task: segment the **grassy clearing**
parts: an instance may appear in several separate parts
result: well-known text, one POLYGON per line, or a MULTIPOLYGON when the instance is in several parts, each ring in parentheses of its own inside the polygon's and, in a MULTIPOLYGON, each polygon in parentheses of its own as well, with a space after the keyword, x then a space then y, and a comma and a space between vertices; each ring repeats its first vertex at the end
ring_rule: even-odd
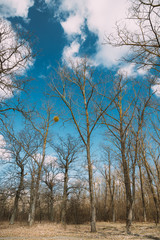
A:
POLYGON ((36 223, 31 227, 27 226, 27 224, 22 222, 20 223, 16 223, 12 226, 5 222, 1 222, 0 227, 0 240, 4 239, 8 239, 12 240, 16 239, 31 240, 37 239, 39 240, 56 239, 60 240, 63 239, 86 240, 90 239, 90 240, 94 239, 123 240, 133 239, 137 240, 141 239, 146 240, 160 240, 160 224, 158 227, 153 223, 134 223, 132 227, 132 235, 127 235, 125 231, 125 223, 115 223, 97 222, 97 233, 90 233, 90 224, 76 225, 67 225, 67 228, 65 229, 59 224, 43 222, 44 223, 36 223))

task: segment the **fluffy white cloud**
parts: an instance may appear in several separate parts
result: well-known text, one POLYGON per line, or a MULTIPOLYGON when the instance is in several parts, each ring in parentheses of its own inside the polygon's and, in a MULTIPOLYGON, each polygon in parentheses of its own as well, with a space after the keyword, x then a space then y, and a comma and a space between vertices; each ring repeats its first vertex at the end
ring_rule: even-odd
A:
POLYGON ((160 78, 158 79, 156 84, 152 86, 152 90, 158 98, 159 96, 160 98, 160 78))
MULTIPOLYGON (((86 35, 85 30, 85 26, 87 26, 88 30, 93 33, 97 36, 97 40, 95 45, 95 49, 92 50, 96 53, 93 57, 95 64, 101 64, 109 67, 113 65, 118 63, 119 58, 125 54, 127 50, 126 48, 114 48, 110 46, 103 44, 105 36, 106 35, 114 31, 116 21, 120 20, 125 18, 126 11, 129 5, 126 0, 117 0, 113 1, 107 0, 64 0, 60 2, 59 10, 58 10, 60 22, 67 36, 70 41, 70 46, 72 46, 72 42, 74 42, 78 35, 79 37, 79 45, 85 40, 86 35)), ((64 53, 68 48, 68 53, 70 53, 72 49, 65 46, 64 53)), ((50 3, 53 1, 49 0, 48 3, 50 3)))
POLYGON ((6 149, 6 142, 3 136, 1 134, 0 137, 0 159, 5 161, 9 161, 11 157, 11 156, 10 152, 6 149))
POLYGON ((66 45, 63 51, 63 55, 62 57, 64 62, 69 62, 71 59, 71 61, 75 61, 79 59, 77 56, 78 53, 80 48, 80 44, 79 42, 75 40, 75 41, 72 42, 71 45, 67 46, 66 45))
POLYGON ((57 157, 51 155, 47 155, 45 158, 45 164, 47 165, 51 164, 55 166, 56 167, 57 166, 57 162, 55 161, 57 161, 57 157))
POLYGON ((82 34, 81 27, 83 24, 83 17, 82 19, 80 15, 74 15, 69 17, 68 18, 66 21, 63 22, 62 20, 61 24, 66 34, 69 36, 73 34, 82 34))
POLYGON ((131 64, 133 63, 130 64, 123 67, 118 70, 118 74, 126 76, 135 76, 136 72, 135 74, 135 64, 131 64))
POLYGON ((131 63, 126 65, 125 65, 119 69, 117 73, 124 76, 131 77, 136 77, 138 75, 146 75, 150 68, 150 67, 147 66, 142 68, 139 68, 135 65, 137 64, 131 63))
POLYGON ((1 0, 0 3, 0 17, 14 17, 16 16, 26 18, 28 17, 28 12, 29 8, 33 6, 34 2, 34 0, 1 0))

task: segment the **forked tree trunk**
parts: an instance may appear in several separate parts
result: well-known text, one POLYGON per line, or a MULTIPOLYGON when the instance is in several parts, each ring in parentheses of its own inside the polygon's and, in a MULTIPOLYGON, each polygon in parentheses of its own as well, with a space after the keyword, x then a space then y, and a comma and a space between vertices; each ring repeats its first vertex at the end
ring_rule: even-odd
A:
POLYGON ((36 183, 34 183, 34 176, 32 179, 31 187, 31 191, 30 195, 31 193, 30 200, 30 206, 28 218, 28 222, 29 226, 32 226, 34 222, 35 218, 36 209, 36 205, 38 194, 39 189, 40 173, 39 174, 37 178, 36 183))

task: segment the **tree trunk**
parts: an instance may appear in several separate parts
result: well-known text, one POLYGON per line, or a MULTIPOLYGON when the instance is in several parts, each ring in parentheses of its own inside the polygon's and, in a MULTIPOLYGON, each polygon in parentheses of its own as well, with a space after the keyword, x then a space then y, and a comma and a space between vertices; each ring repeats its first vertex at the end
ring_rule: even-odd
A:
POLYGON ((53 194, 53 187, 51 187, 50 192, 50 214, 49 212, 50 216, 50 221, 53 222, 54 220, 54 215, 53 202, 54 199, 53 194))
POLYGON ((67 202, 68 186, 68 169, 69 168, 65 169, 64 184, 63 194, 62 207, 61 221, 64 226, 66 226, 66 221, 67 221, 66 217, 67 213, 67 202))
POLYGON ((133 212, 133 205, 131 200, 129 200, 131 199, 127 197, 127 199, 126 203, 127 201, 126 206, 127 204, 126 211, 127 209, 126 214, 126 226, 127 234, 131 234, 131 230, 130 230, 132 222, 133 212))
POLYGON ((152 179, 149 169, 150 167, 147 161, 146 156, 144 150, 143 153, 143 160, 144 164, 147 174, 150 186, 151 191, 153 198, 155 206, 156 212, 156 217, 155 221, 157 225, 159 222, 160 212, 158 198, 155 192, 154 185, 153 187, 152 179))
POLYGON ((140 178, 141 192, 142 201, 143 209, 143 219, 145 223, 147 221, 146 212, 146 207, 144 193, 143 185, 143 181, 142 172, 140 164, 138 164, 139 168, 140 178))
POLYGON ((107 205, 108 191, 107 184, 107 180, 106 178, 105 185, 105 190, 104 203, 104 221, 108 220, 107 219, 107 211, 108 213, 107 209, 107 205))
POLYGON ((35 218, 36 205, 38 194, 39 186, 40 176, 40 172, 39 175, 38 175, 36 183, 34 185, 34 177, 36 176, 32 177, 31 189, 30 204, 30 208, 29 212, 28 219, 29 226, 32 226, 34 222, 35 218))
POLYGON ((35 193, 34 192, 32 201, 30 205, 30 210, 29 214, 28 219, 29 226, 32 226, 34 222, 35 218, 36 203, 37 197, 35 193))
POLYGON ((87 154, 88 166, 89 180, 89 184, 90 200, 90 206, 91 222, 91 232, 96 232, 96 215, 95 200, 94 190, 93 183, 93 174, 92 165, 90 157, 90 147, 88 144, 87 149, 87 154))
POLYGON ((112 200, 112 221, 115 222, 116 222, 115 206, 114 201, 114 200, 112 200))
POLYGON ((126 230, 129 235, 131 232, 130 228, 132 223, 133 211, 133 202, 131 190, 131 186, 129 172, 129 166, 127 164, 125 153, 125 145, 122 141, 121 144, 121 146, 122 160, 124 176, 125 187, 126 191, 126 230))
POLYGON ((15 219, 17 214, 18 208, 18 204, 20 196, 21 191, 23 188, 24 173, 24 168, 25 167, 21 166, 21 174, 19 186, 17 192, 16 190, 16 194, 15 198, 13 211, 11 216, 10 223, 11 225, 14 224, 15 219))

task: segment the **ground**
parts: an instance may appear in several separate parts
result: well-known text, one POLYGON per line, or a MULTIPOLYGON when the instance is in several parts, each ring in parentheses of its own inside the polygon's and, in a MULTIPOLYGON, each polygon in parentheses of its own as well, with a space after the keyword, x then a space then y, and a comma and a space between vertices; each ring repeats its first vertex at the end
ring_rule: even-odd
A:
POLYGON ((55 240, 53 239, 62 240, 92 240, 96 239, 119 240, 134 240, 132 239, 139 240, 141 239, 146 240, 160 240, 160 225, 157 226, 153 223, 133 223, 132 230, 132 234, 127 236, 125 229, 125 223, 117 223, 101 222, 97 223, 97 233, 90 233, 90 224, 76 225, 67 225, 66 229, 59 224, 43 222, 41 223, 36 223, 31 227, 27 226, 27 224, 22 222, 20 223, 15 223, 14 225, 10 225, 6 222, 0 222, 0 240, 50 240, 55 240))

